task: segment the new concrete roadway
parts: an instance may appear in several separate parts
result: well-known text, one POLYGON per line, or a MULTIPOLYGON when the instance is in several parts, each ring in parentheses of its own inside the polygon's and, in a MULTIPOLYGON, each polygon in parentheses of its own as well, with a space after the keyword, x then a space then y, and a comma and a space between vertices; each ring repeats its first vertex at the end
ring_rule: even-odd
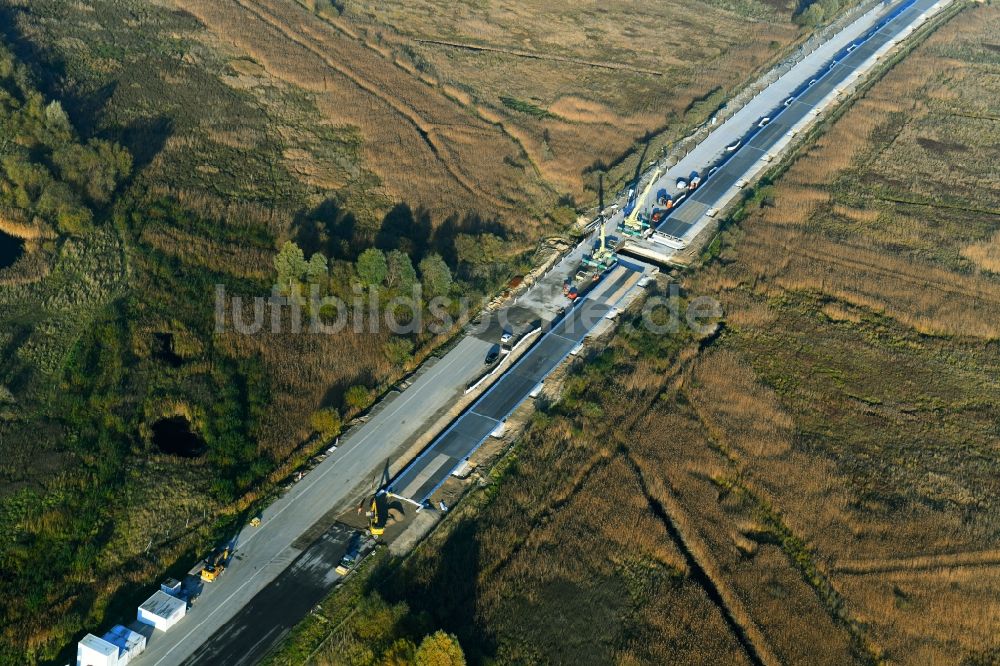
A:
MULTIPOLYGON (((689 198, 658 227, 659 232, 678 238, 689 237, 692 229, 710 209, 721 207, 740 181, 747 178, 756 165, 774 151, 790 141, 794 132, 809 122, 815 111, 836 96, 839 88, 850 83, 856 73, 890 42, 897 38, 922 14, 934 6, 944 4, 938 0, 908 0, 865 30, 860 37, 853 37, 844 31, 799 63, 783 77, 771 85, 728 121, 725 130, 714 132, 714 145, 739 140, 742 144, 689 198)), ((858 28, 874 22, 873 11, 859 19, 858 28)), ((728 158, 723 145, 723 154, 715 160, 728 158)))

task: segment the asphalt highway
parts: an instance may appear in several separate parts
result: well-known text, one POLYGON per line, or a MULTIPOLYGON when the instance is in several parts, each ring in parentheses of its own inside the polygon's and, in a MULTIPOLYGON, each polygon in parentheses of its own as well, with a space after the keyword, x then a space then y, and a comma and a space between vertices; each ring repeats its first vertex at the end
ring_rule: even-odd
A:
POLYGON ((730 141, 741 140, 741 145, 684 203, 659 226, 658 231, 679 238, 684 237, 697 222, 709 209, 719 207, 727 195, 759 161, 787 137, 792 130, 808 119, 809 115, 830 95, 851 79, 855 71, 888 42, 897 37, 914 21, 917 16, 936 4, 937 0, 912 0, 896 10, 873 27, 868 34, 853 40, 843 49, 835 53, 823 67, 801 82, 786 99, 792 99, 786 106, 784 100, 774 108, 762 110, 760 118, 771 118, 764 127, 757 127, 759 118, 742 134, 730 134, 724 137, 730 141))
POLYGON ((314 542, 293 563, 254 597, 184 662, 185 666, 247 666, 255 664, 317 604, 324 598, 340 576, 334 570, 352 542, 361 538, 359 533, 343 525, 335 524, 314 542))
MULTIPOLYGON (((333 525, 336 517, 367 491, 389 461, 390 476, 398 473, 410 460, 403 455, 463 398, 467 387, 482 374, 487 353, 497 342, 494 317, 484 318, 482 327, 473 327, 445 355, 427 361, 406 389, 385 398, 367 420, 341 436, 338 448, 262 512, 260 527, 246 526, 232 541, 234 556, 220 580, 204 585, 202 593, 183 619, 167 632, 155 631, 145 651, 130 663, 136 666, 170 666, 183 663, 208 642, 227 641, 227 633, 218 633, 308 549, 311 543, 333 525)), ((585 249, 582 245, 573 249, 517 300, 515 313, 509 319, 516 324, 527 320, 550 321, 558 314, 558 306, 567 302, 562 293, 562 282, 576 271, 585 249)))
POLYGON ((582 340, 608 313, 641 276, 642 268, 620 263, 590 292, 578 300, 554 326, 487 391, 391 483, 389 490, 393 494, 421 505, 461 463, 466 460, 479 446, 582 340))

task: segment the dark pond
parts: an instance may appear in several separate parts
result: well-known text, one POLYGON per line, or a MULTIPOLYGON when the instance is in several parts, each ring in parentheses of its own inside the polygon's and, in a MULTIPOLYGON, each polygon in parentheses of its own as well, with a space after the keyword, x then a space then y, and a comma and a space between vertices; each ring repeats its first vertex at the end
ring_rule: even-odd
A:
POLYGON ((206 446, 203 440, 197 435, 191 431, 190 423, 182 415, 161 419, 152 425, 153 443, 164 453, 189 458, 199 457, 205 452, 206 446))
POLYGON ((23 254, 24 248, 24 244, 23 240, 0 231, 0 268, 4 268, 11 265, 23 254))

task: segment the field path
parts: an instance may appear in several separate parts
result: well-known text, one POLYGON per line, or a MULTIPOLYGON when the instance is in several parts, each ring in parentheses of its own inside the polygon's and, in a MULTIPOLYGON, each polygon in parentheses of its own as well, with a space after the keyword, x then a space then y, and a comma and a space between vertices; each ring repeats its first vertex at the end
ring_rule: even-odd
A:
MULTIPOLYGON (((465 177, 454 165, 455 160, 447 146, 436 136, 433 125, 400 99, 388 94, 356 72, 326 55, 320 35, 305 24, 301 25, 298 31, 279 15, 271 11, 266 2, 255 2, 251 0, 236 0, 237 4, 277 30, 294 43, 311 52, 330 68, 343 76, 367 93, 375 97, 392 109, 414 127, 433 154, 460 185, 473 194, 491 201, 496 205, 503 206, 503 202, 478 188, 465 177)), ((441 100, 447 102, 443 95, 441 100)))
POLYGON ((837 564, 831 569, 833 573, 856 575, 879 573, 915 572, 935 569, 992 566, 1000 566, 1000 550, 989 550, 918 556, 906 558, 891 558, 867 560, 847 560, 837 564))
MULTIPOLYGON (((312 53, 330 68, 351 81, 355 85, 380 100, 412 125, 433 153, 460 185, 473 194, 491 201, 496 205, 503 206, 504 202, 479 189, 454 166, 454 157, 448 147, 435 135, 433 125, 413 109, 400 100, 384 92, 378 87, 344 65, 329 57, 323 49, 321 35, 304 23, 297 33, 292 26, 276 14, 271 12, 266 3, 249 0, 235 0, 239 5, 280 32, 293 42, 312 53)), ((442 103, 447 103, 446 98, 442 97, 442 103)))

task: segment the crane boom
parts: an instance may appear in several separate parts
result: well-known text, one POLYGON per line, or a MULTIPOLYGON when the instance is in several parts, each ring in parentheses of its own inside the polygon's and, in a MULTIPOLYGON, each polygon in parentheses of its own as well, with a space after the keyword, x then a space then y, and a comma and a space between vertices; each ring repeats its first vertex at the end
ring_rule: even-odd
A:
POLYGON ((645 202, 662 172, 662 168, 657 168, 654 172, 647 185, 637 199, 634 207, 631 213, 623 221, 624 226, 635 229, 641 226, 638 217, 645 202))

